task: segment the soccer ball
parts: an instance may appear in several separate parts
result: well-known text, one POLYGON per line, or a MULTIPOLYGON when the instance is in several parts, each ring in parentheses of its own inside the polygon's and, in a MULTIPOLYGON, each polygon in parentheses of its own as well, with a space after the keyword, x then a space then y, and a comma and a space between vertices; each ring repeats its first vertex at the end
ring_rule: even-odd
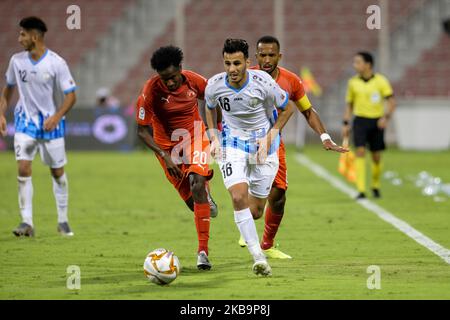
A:
POLYGON ((152 282, 159 285, 165 285, 170 283, 175 280, 180 272, 180 265, 178 257, 172 252, 162 248, 154 250, 148 254, 144 262, 143 268, 145 276, 152 282))

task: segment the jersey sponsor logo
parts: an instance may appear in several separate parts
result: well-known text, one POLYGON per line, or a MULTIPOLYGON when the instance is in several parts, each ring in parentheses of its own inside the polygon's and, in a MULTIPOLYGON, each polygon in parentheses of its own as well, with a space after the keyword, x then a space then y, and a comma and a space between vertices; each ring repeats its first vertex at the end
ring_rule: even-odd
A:
POLYGON ((374 103, 379 103, 381 101, 381 97, 379 93, 377 92, 373 93, 372 93, 371 97, 371 101, 374 103))
POLYGON ((250 107, 254 108, 258 105, 259 101, 257 98, 251 98, 249 102, 250 106, 250 107))
POLYGON ((145 118, 145 111, 144 107, 140 107, 139 110, 139 119, 144 120, 145 118))
POLYGON ((44 72, 42 76, 42 77, 44 81, 48 81, 51 77, 51 76, 48 72, 44 72))
POLYGON ((161 97, 161 101, 166 101, 164 102, 169 103, 170 96, 166 97, 168 98, 164 97, 161 97))
POLYGON ((187 93, 187 97, 189 98, 193 98, 197 95, 196 94, 194 91, 190 90, 188 90, 187 93))

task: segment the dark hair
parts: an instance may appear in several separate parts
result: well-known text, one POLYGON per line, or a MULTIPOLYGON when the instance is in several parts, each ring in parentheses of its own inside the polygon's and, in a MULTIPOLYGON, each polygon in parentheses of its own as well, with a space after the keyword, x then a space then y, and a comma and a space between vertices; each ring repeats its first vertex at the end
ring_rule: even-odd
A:
POLYGON ((275 37, 273 36, 268 35, 261 37, 257 42, 257 47, 260 43, 267 44, 273 44, 273 43, 277 44, 279 50, 280 48, 280 44, 279 40, 275 37))
POLYGON ((42 35, 46 32, 47 32, 47 27, 43 20, 35 16, 31 16, 22 19, 19 24, 19 26, 28 31, 31 30, 35 30, 39 31, 42 35))
POLYGON ((374 64, 374 59, 372 54, 368 52, 364 51, 360 51, 359 53, 358 51, 356 55, 361 56, 364 61, 364 62, 369 63, 373 68, 374 64))
POLYGON ((171 66, 178 68, 182 66, 181 65, 183 58, 183 54, 182 50, 178 47, 170 45, 169 46, 161 47, 154 52, 151 58, 151 65, 153 69, 159 72, 164 70, 171 66))
POLYGON ((245 40, 241 39, 233 39, 229 38, 225 40, 225 41, 223 49, 222 54, 227 53, 232 54, 230 53, 242 52, 244 56, 245 59, 247 59, 249 55, 248 56, 248 51, 249 47, 247 42, 245 40))

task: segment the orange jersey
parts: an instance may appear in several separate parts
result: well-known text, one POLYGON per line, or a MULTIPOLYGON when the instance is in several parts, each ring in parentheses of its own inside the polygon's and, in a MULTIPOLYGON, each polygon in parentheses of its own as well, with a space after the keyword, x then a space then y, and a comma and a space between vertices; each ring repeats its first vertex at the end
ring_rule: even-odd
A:
MULTIPOLYGON (((311 107, 311 105, 307 97, 302 81, 299 76, 288 70, 284 68, 278 66, 279 73, 276 79, 275 79, 279 86, 289 94, 289 99, 295 102, 301 109, 301 111, 305 111, 311 107)), ((259 66, 254 66, 250 68, 252 69, 260 70, 259 66)))
POLYGON ((204 99, 204 94, 207 83, 206 79, 200 75, 191 71, 184 70, 182 73, 184 80, 183 84, 175 91, 169 91, 161 80, 159 76, 155 76, 147 81, 136 103, 136 122, 141 125, 152 125, 154 140, 161 148, 170 149, 179 143, 179 141, 171 141, 171 137, 173 132, 178 129, 187 130, 194 138, 194 125, 196 121, 202 122, 199 112, 198 99, 204 99))

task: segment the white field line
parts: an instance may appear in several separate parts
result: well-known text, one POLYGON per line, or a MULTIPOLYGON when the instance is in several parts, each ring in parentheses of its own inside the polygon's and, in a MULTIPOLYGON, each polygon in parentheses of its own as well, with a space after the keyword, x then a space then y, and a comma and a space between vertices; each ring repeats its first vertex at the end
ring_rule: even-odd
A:
MULTIPOLYGON (((404 221, 394 216, 394 215, 368 199, 366 199, 357 201, 357 203, 375 214, 380 218, 390 224, 397 229, 444 260, 448 264, 450 264, 450 250, 442 246, 412 227, 404 221)), ((305 156, 301 154, 296 154, 296 160, 301 164, 323 179, 329 182, 332 186, 346 194, 352 198, 356 197, 357 191, 349 186, 340 179, 332 175, 328 171, 305 156)))

